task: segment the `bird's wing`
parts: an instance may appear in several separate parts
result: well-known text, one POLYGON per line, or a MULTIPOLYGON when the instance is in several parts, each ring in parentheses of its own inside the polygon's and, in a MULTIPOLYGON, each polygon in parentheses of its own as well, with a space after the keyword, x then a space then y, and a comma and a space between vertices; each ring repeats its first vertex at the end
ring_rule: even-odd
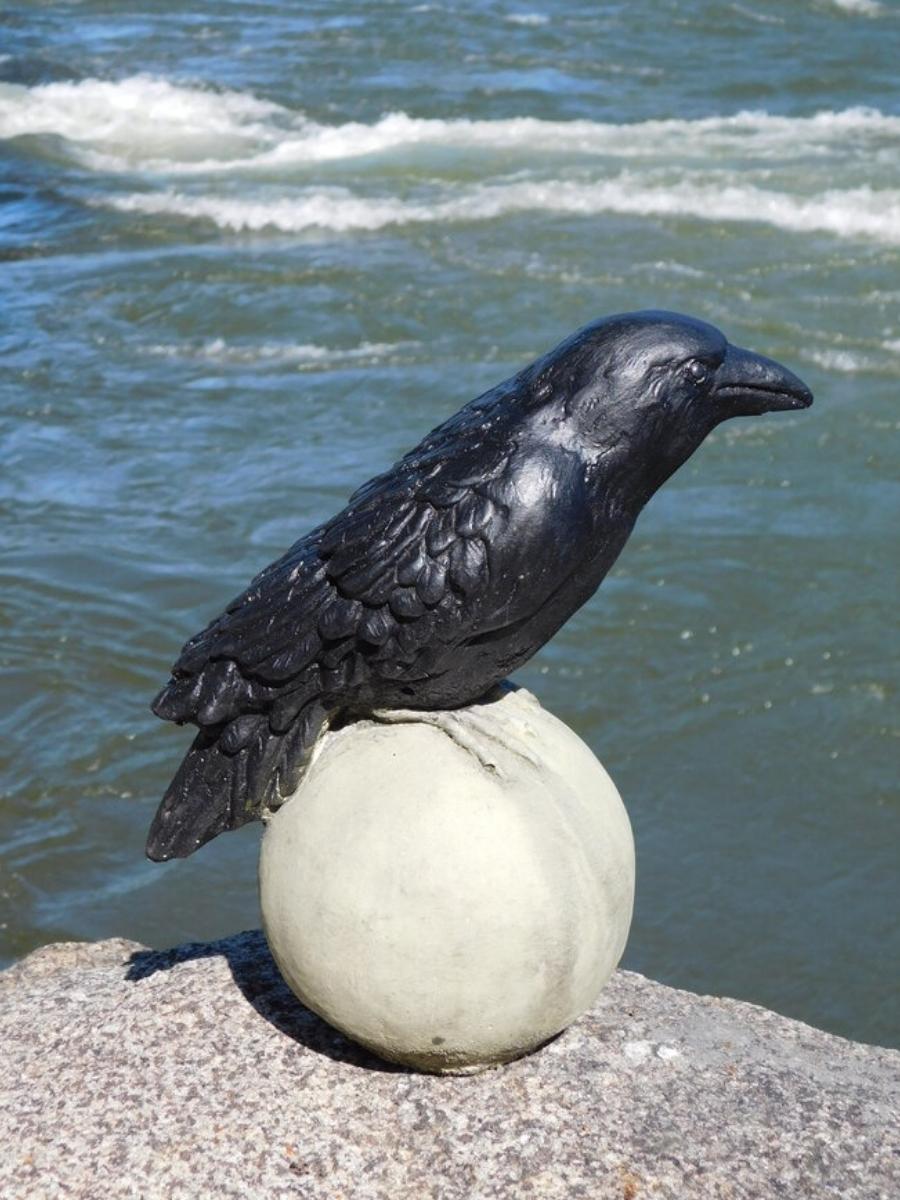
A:
MULTIPOLYGON (((530 462, 525 476, 518 469, 515 412, 504 386, 469 404, 434 431, 387 472, 358 489, 342 512, 295 544, 284 556, 262 571, 209 627, 186 644, 155 710, 163 717, 205 725, 230 721, 246 712, 267 712, 274 732, 284 730, 313 696, 340 699, 377 691, 378 680, 411 684, 433 676, 452 650, 473 637, 504 630, 532 616, 572 570, 565 545, 546 530, 547 497, 559 510, 572 486, 558 486, 558 461, 530 462)), ((570 528, 578 518, 575 512, 562 520, 570 528)))
POLYGON ((469 624, 460 612, 468 597, 486 587, 484 523, 495 515, 498 507, 477 490, 502 470, 502 454, 482 455, 476 481, 453 480, 446 460, 437 471, 410 458, 364 490, 331 522, 310 534, 269 567, 208 628, 187 643, 166 686, 153 704, 155 713, 167 719, 199 725, 200 731, 163 799, 148 838, 148 855, 157 860, 188 854, 222 830, 243 824, 265 808, 274 808, 295 789, 307 754, 327 713, 346 704, 365 706, 383 701, 386 681, 403 689, 410 680, 429 677, 428 660, 469 624))
MULTIPOLYGON (((520 451, 516 428, 483 404, 480 409, 470 406, 427 438, 390 475, 371 481, 352 498, 347 510, 324 530, 318 550, 338 594, 332 602, 337 615, 353 607, 356 639, 367 644, 367 666, 376 678, 413 683, 453 669, 455 651, 471 642, 499 636, 527 624, 580 565, 590 524, 584 493, 584 464, 577 454, 561 449, 520 451)), ((525 658, 536 648, 523 628, 521 636, 525 658)), ((352 680, 353 660, 344 667, 352 680)))
MULTIPOLYGON (((224 613, 185 645, 170 681, 153 704, 159 717, 198 725, 201 730, 164 797, 148 838, 148 854, 157 860, 190 853, 221 830, 245 823, 265 807, 274 808, 295 789, 306 756, 327 713, 344 705, 376 706, 388 696, 421 695, 416 681, 438 681, 427 694, 431 702, 462 702, 458 680, 444 679, 463 661, 457 653, 474 636, 505 628, 534 613, 565 574, 553 537, 547 545, 542 487, 520 488, 515 436, 475 404, 436 431, 392 469, 360 489, 340 514, 296 543, 284 556, 262 571, 224 613)), ((495 680, 471 678, 468 685, 485 687, 495 680)))
POLYGON ((413 679, 425 677, 440 650, 460 637, 482 606, 490 589, 489 558, 492 534, 508 520, 508 510, 501 497, 503 475, 515 446, 496 443, 477 447, 449 461, 427 451, 402 461, 394 478, 377 481, 358 492, 343 515, 324 530, 319 551, 336 594, 319 625, 326 634, 345 635, 345 617, 375 679, 413 679))
POLYGON ((232 720, 244 713, 272 712, 279 726, 311 695, 342 693, 377 663, 376 676, 396 677, 410 667, 436 630, 452 627, 462 605, 482 589, 487 580, 486 528, 492 520, 503 520, 502 473, 515 446, 497 428, 500 395, 490 393, 453 416, 387 472, 359 488, 341 513, 303 538, 261 572, 209 626, 187 642, 173 668, 173 678, 154 703, 155 712, 167 719, 207 726, 232 720))

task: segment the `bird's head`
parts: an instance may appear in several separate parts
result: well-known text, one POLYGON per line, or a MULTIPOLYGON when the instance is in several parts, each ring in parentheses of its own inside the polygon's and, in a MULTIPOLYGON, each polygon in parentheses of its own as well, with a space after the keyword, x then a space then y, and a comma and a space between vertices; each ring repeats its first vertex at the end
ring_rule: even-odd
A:
POLYGON ((704 322, 672 312, 644 311, 605 318, 578 332, 534 366, 533 386, 537 397, 562 399, 567 423, 574 423, 579 439, 595 444, 601 453, 620 450, 644 462, 655 488, 686 460, 714 427, 727 418, 806 408, 812 403, 812 394, 797 376, 773 360, 729 344, 722 332, 704 322))

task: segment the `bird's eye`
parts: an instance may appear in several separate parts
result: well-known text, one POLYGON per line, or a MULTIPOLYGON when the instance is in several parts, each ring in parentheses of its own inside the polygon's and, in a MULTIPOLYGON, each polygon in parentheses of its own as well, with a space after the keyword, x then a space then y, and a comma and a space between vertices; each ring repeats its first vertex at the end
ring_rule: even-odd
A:
POLYGON ((705 364, 698 360, 691 360, 686 364, 685 371, 691 381, 698 385, 702 385, 708 380, 710 373, 709 369, 705 364))

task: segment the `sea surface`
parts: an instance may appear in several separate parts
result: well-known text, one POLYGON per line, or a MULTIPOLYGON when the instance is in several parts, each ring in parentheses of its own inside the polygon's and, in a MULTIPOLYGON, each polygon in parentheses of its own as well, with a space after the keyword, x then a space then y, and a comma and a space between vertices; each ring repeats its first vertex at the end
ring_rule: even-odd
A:
POLYGON ((0 952, 5 963, 47 941, 127 936, 159 947, 257 925, 257 824, 218 839, 189 860, 158 866, 142 858, 146 828, 190 735, 154 720, 148 707, 178 650, 260 568, 455 409, 602 313, 661 306, 694 314, 798 371, 818 397, 811 411, 726 423, 649 505, 618 564, 597 595, 516 678, 589 742, 616 780, 632 817, 638 849, 638 902, 625 965, 684 988, 745 998, 853 1038, 900 1045, 900 934, 897 663, 900 364, 900 8, 894 0, 648 0, 600 3, 223 0, 7 0, 0 12, 0 689, 0 952))

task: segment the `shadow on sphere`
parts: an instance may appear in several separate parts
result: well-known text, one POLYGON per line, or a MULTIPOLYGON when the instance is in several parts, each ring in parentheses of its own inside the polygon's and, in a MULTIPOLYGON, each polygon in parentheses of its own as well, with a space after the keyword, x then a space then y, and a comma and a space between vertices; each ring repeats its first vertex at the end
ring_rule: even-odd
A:
POLYGON ((136 952, 130 957, 126 977, 129 982, 138 983, 156 974, 195 960, 220 956, 226 959, 235 983, 244 998, 260 1016, 282 1033, 313 1052, 367 1070, 389 1073, 410 1074, 409 1068, 386 1062, 344 1036, 299 1002, 283 980, 260 930, 252 930, 210 943, 190 943, 168 950, 145 950, 136 952))

